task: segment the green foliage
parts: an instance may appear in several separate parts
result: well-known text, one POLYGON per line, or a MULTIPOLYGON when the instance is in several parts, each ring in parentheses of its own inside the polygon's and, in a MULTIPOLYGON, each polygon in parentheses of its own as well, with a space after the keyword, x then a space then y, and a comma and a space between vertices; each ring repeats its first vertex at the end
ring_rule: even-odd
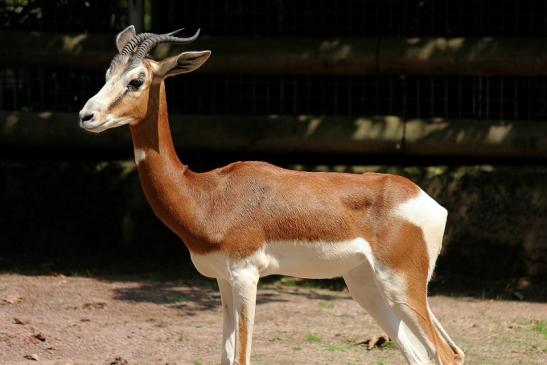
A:
POLYGON ((172 304, 176 304, 188 301, 188 298, 183 295, 177 295, 169 300, 169 303, 172 304))
POLYGON ((534 323, 533 330, 541 334, 547 339, 547 321, 543 320, 539 320, 534 323))
POLYGON ((329 352, 346 352, 349 346, 347 343, 336 343, 334 344, 325 344, 321 346, 322 349, 329 352))
POLYGON ((319 335, 311 333, 310 333, 305 336, 305 341, 309 343, 317 343, 321 341, 321 337, 319 335))
POLYGON ((104 31, 109 29, 113 31, 121 29, 127 22, 127 0, 99 1, 91 1, 53 0, 45 2, 40 0, 2 0, 0 4, 0 24, 6 29, 15 29, 20 28, 47 31, 62 29, 67 26, 66 19, 72 19, 70 30, 85 31, 89 29, 98 28, 104 31), (83 26, 78 30, 77 25, 83 26), (95 14, 91 18, 89 14, 95 14))
POLYGON ((395 342, 391 340, 390 340, 381 345, 381 349, 392 350, 396 350, 397 348, 397 346, 395 342))
POLYGON ((325 302, 323 301, 319 303, 319 306, 324 309, 330 309, 334 308, 334 303, 330 302, 325 302))
POLYGON ((296 278, 286 276, 282 276, 284 277, 281 277, 280 282, 284 285, 289 286, 293 286, 293 287, 298 285, 298 282, 296 278))

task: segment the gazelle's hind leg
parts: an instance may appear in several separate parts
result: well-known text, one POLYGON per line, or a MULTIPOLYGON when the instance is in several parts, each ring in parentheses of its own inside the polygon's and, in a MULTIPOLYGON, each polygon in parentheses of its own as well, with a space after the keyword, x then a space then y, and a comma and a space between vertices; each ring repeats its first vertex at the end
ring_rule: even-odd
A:
POLYGON ((378 284, 396 316, 402 320, 405 324, 420 341, 434 364, 441 365, 459 365, 463 364, 463 353, 448 336, 437 320, 432 318, 427 299, 427 272, 415 271, 413 275, 398 273, 390 273, 388 269, 382 269, 382 272, 388 275, 383 275, 377 272, 376 278, 378 284), (393 285, 394 281, 398 284, 393 285))
POLYGON ((434 359, 436 364, 441 365, 457 365, 463 363, 463 354, 459 348, 450 345, 445 337, 439 329, 440 325, 436 326, 430 315, 430 311, 427 302, 427 284, 422 286, 418 285, 413 289, 420 288, 417 290, 412 290, 397 291, 394 296, 393 288, 389 289, 392 291, 387 296, 392 304, 393 311, 401 318, 414 334, 415 336, 419 338, 429 354, 430 358, 434 359))
POLYGON ((463 364, 464 354, 462 350, 452 339, 444 329, 431 310, 429 309, 430 318, 438 331, 454 352, 455 356, 456 364, 460 363, 463 364))
POLYGON ((377 233, 377 237, 384 244, 376 246, 377 250, 374 257, 369 258, 374 272, 377 285, 397 317, 402 320, 425 349, 430 360, 438 365, 463 365, 463 353, 448 336, 436 319, 432 315, 427 302, 427 287, 438 256, 441 249, 444 229, 446 223, 447 211, 439 205, 425 193, 421 193, 394 208, 391 224, 380 229, 377 233))
POLYGON ((365 263, 352 270, 344 275, 344 279, 352 296, 376 321, 382 328, 398 345, 409 364, 414 365, 432 364, 425 348, 421 342, 408 327, 395 313, 385 300, 384 295, 379 289, 375 281, 370 265, 365 263))

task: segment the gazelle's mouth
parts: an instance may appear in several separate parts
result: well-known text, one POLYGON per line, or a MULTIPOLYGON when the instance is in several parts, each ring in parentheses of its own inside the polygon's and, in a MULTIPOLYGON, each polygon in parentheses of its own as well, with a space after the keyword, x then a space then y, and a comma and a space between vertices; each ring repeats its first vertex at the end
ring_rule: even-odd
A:
POLYGON ((96 126, 98 127, 82 127, 85 131, 93 133, 99 133, 105 130, 105 129, 100 128, 100 126, 96 126))
POLYGON ((94 122, 94 119, 87 121, 80 121, 80 127, 87 131, 95 133, 99 133, 109 129, 121 126, 127 124, 131 124, 132 120, 131 118, 123 118, 125 117, 120 118, 110 117, 112 118, 107 118, 102 122, 94 122))
POLYGON ((80 121, 80 127, 85 130, 89 132, 99 133, 103 131, 107 128, 101 128, 103 127, 105 123, 93 123, 93 119, 89 121, 80 121))

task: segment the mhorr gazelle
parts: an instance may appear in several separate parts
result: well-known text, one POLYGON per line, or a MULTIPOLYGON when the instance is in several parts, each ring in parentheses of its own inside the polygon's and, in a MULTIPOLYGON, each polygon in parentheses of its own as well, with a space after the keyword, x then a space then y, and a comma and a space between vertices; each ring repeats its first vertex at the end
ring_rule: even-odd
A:
POLYGON ((369 313, 396 343, 410 364, 463 364, 464 354, 443 328, 428 306, 427 289, 442 243, 447 211, 412 182, 403 177, 376 173, 357 174, 291 171, 263 162, 238 162, 204 173, 195 173, 179 160, 170 134, 164 78, 196 70, 210 57, 211 51, 184 52, 160 61, 151 58, 148 53, 159 43, 187 44, 196 39, 199 33, 189 38, 176 37, 174 32, 166 34, 136 33, 132 25, 117 35, 116 44, 119 53, 115 55, 106 73, 106 83, 98 93, 87 101, 80 113, 80 126, 88 131, 97 132, 127 124, 130 128, 139 176, 146 197, 158 218, 180 237, 189 249, 192 261, 199 272, 218 281, 223 309, 223 335, 221 364, 250 364, 251 347, 257 287, 260 277, 277 274, 313 279, 343 277, 353 298, 369 313))

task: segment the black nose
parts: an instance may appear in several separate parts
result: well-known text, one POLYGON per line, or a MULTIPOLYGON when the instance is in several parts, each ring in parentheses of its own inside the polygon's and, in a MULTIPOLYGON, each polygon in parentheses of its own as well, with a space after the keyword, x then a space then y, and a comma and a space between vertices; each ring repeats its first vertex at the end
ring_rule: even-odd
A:
POLYGON ((81 117, 81 121, 84 122, 85 122, 92 119, 94 115, 93 113, 89 114, 86 114, 81 117))

